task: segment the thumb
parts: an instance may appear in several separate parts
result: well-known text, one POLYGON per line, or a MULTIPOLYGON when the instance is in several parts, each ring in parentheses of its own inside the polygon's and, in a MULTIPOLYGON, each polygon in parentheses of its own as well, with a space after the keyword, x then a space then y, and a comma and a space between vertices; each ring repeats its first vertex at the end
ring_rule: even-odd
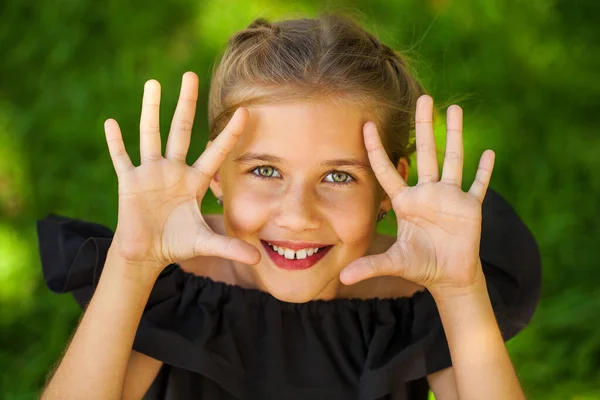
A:
POLYGON ((197 255, 201 255, 214 256, 234 260, 243 263, 253 265, 259 262, 261 258, 259 250, 252 245, 240 239, 216 234, 212 233, 208 237, 204 236, 198 238, 196 244, 196 251, 197 255))
POLYGON ((354 284, 363 280, 379 276, 402 276, 403 266, 397 259, 397 257, 392 257, 389 252, 362 257, 352 262, 343 269, 340 274, 340 279, 343 284, 348 285, 354 284))

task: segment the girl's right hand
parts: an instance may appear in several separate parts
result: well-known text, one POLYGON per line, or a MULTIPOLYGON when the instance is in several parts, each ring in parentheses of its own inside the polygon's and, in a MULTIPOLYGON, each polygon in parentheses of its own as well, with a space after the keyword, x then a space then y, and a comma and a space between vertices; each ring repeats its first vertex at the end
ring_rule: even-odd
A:
POLYGON ((256 264, 260 259, 260 253, 255 247, 240 239, 218 235, 210 229, 200 212, 199 203, 208 190, 210 181, 241 135, 248 118, 248 109, 239 108, 224 129, 191 167, 186 164, 196 106, 198 87, 198 77, 193 72, 186 72, 183 77, 180 95, 173 119, 164 158, 161 153, 161 141, 159 129, 160 84, 153 79, 145 83, 140 126, 140 141, 141 165, 135 168, 126 151, 119 126, 115 120, 110 119, 105 122, 105 132, 111 158, 118 178, 119 193, 118 221, 111 249, 130 264, 149 266, 159 273, 165 266, 199 256, 214 256, 231 259, 248 264, 256 264))

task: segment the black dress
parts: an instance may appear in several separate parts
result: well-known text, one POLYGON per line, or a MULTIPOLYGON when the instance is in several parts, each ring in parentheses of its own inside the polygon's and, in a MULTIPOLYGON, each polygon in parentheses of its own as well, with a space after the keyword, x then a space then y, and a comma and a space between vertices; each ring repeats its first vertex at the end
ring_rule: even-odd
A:
MULTIPOLYGON (((437 308, 429 291, 417 292, 411 297, 388 299, 348 299, 318 300, 300 304, 281 302, 265 292, 226 284, 185 272, 176 264, 171 264, 161 274, 154 287, 140 323, 133 346, 135 350, 162 361, 164 365, 145 398, 150 400, 217 399, 308 399, 312 400, 361 399, 425 400, 428 392, 426 376, 452 365, 447 343, 437 308)), ((504 339, 508 340, 527 325, 538 304, 541 285, 541 262, 537 245, 532 235, 511 207, 495 192, 488 190, 483 206, 481 257, 490 297, 504 339)), ((103 225, 51 214, 36 222, 44 277, 50 289, 58 293, 71 292, 83 308, 88 303, 99 279, 114 232, 103 225)))

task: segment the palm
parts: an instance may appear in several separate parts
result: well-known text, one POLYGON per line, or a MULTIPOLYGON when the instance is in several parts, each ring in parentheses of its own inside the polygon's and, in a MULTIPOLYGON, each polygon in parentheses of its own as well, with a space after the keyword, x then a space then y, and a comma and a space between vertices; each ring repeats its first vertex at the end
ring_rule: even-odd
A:
POLYGON ((148 254, 159 260, 174 262, 198 256, 196 242, 198 237, 209 237, 211 233, 200 212, 198 205, 197 194, 200 190, 201 183, 191 167, 165 158, 147 163, 121 176, 119 184, 119 221, 127 221, 118 225, 119 240, 125 243, 131 254, 148 254))
POLYGON ((342 280, 348 284, 379 275, 397 275, 427 287, 438 285, 463 286, 472 283, 477 274, 477 263, 481 230, 481 206, 493 167, 493 153, 487 152, 482 156, 476 178, 469 192, 463 192, 460 186, 462 179, 462 115, 459 107, 451 107, 448 112, 448 134, 443 174, 440 181, 431 120, 432 106, 429 96, 422 96, 417 103, 417 165, 419 180, 417 186, 409 187, 390 162, 372 124, 365 125, 365 142, 373 170, 377 178, 392 201, 393 208, 397 216, 398 227, 397 240, 386 253, 360 258, 348 266, 342 274, 342 280))
POLYGON ((406 266, 418 266, 418 268, 405 268, 404 278, 426 285, 455 277, 455 283, 468 277, 462 276, 461 271, 447 270, 454 266, 452 258, 457 254, 470 255, 475 253, 479 245, 480 225, 480 204, 475 199, 454 186, 440 183, 410 187, 399 196, 394 207, 401 211, 398 217, 398 238, 390 250, 397 257, 405 261, 406 266))

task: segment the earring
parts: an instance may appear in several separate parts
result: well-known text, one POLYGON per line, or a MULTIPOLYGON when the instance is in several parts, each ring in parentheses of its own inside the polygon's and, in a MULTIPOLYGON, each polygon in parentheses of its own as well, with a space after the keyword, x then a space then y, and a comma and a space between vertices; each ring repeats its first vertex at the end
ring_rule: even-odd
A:
POLYGON ((221 206, 223 205, 223 202, 222 197, 218 197, 217 200, 217 204, 221 206))
POLYGON ((382 210, 379 214, 377 218, 377 222, 379 222, 385 218, 387 214, 388 213, 382 210))

